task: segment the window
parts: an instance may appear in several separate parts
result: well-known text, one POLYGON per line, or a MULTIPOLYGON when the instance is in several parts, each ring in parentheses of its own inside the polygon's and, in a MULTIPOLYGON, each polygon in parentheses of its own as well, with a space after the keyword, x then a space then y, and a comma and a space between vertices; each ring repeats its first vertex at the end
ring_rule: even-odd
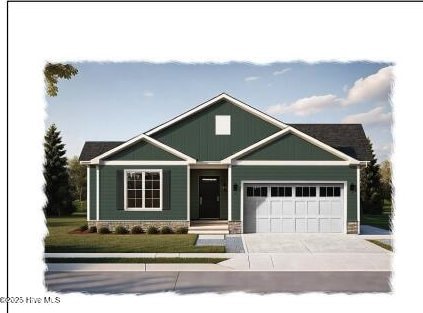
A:
POLYGON ((313 187, 306 186, 302 187, 294 187, 296 188, 295 191, 296 197, 316 197, 316 187, 313 187))
POLYGON ((291 197, 292 195, 292 187, 271 187, 271 197, 291 197))
POLYGON ((215 118, 215 134, 218 135, 230 135, 231 133, 231 116, 229 115, 216 115, 215 118))
POLYGON ((125 210, 162 210, 162 170, 125 170, 125 210))
POLYGON ((340 187, 328 186, 324 186, 326 187, 320 187, 320 197, 340 197, 340 187))
POLYGON ((247 197, 267 197, 267 187, 247 187, 247 197))

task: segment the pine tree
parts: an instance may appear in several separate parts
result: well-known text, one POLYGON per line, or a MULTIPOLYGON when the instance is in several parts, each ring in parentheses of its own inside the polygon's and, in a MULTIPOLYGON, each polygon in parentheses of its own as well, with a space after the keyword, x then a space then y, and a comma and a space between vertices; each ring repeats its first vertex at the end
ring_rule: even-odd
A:
POLYGON ((44 174, 45 182, 44 191, 47 198, 47 202, 44 207, 44 211, 47 217, 52 216, 61 216, 71 214, 74 210, 72 203, 72 197, 70 192, 69 177, 66 166, 67 162, 65 155, 66 151, 59 132, 53 123, 48 129, 45 136, 44 150, 45 152, 44 174))
POLYGON ((361 196, 360 194, 361 202, 361 206, 363 213, 368 214, 381 214, 383 211, 383 206, 382 187, 379 166, 377 163, 377 160, 373 150, 372 143, 368 137, 369 146, 372 154, 372 158, 365 168, 361 170, 361 196))

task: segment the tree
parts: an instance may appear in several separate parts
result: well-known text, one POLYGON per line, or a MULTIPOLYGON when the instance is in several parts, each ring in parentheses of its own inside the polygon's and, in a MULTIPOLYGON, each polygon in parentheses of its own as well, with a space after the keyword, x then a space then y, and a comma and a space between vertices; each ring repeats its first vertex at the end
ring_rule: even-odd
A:
POLYGON ((86 166, 80 164, 79 159, 75 156, 68 160, 68 168, 70 183, 73 193, 73 198, 79 200, 80 202, 86 199, 86 166))
POLYGON ((67 168, 66 169, 67 161, 65 155, 66 151, 59 132, 53 123, 46 132, 44 147, 45 155, 44 172, 43 172, 45 180, 44 191, 47 198, 47 201, 44 207, 44 211, 47 217, 68 215, 72 213, 75 209, 72 203, 72 197, 70 191, 69 178, 67 168))
POLYGON ((369 137, 368 139, 369 147, 371 151, 372 157, 371 161, 367 165, 361 172, 361 196, 360 194, 361 202, 361 206, 364 214, 381 214, 383 210, 383 206, 382 187, 380 178, 379 167, 369 137))
POLYGON ((48 95, 52 97, 57 96, 58 90, 57 83, 59 78, 63 79, 69 79, 76 75, 79 72, 76 68, 69 64, 53 63, 47 63, 44 69, 44 73, 46 86, 46 91, 48 95))
POLYGON ((384 199, 391 200, 392 192, 392 180, 391 167, 391 163, 389 160, 385 160, 380 164, 380 168, 379 172, 380 172, 382 188, 383 192, 382 194, 384 199))

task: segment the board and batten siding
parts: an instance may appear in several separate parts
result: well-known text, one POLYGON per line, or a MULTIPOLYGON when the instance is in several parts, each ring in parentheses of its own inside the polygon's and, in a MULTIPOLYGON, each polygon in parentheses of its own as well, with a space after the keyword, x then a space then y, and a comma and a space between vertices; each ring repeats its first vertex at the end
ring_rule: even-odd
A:
POLYGON ((95 220, 97 219, 96 212, 96 205, 97 207, 96 198, 96 167, 94 166, 89 166, 90 184, 90 190, 89 188, 90 196, 90 206, 89 204, 90 210, 90 220, 95 220))
POLYGON ((199 219, 199 180, 200 176, 218 176, 220 185, 219 187, 220 193, 220 219, 225 220, 228 218, 228 206, 227 171, 226 169, 222 170, 216 169, 191 169, 190 182, 190 217, 192 220, 199 219))
POLYGON ((294 161, 304 160, 308 161, 315 160, 321 161, 322 160, 342 160, 342 159, 303 139, 293 134, 287 134, 255 150, 240 158, 242 160, 296 160, 294 161))
POLYGON ((118 166, 106 165, 100 167, 100 220, 187 220, 187 171, 186 166, 118 166), (163 211, 124 211, 124 169, 163 169, 163 211))
POLYGON ((354 192, 350 190, 350 184, 357 184, 357 171, 356 167, 342 166, 232 166, 232 185, 237 184, 238 187, 237 191, 232 191, 232 220, 240 220, 241 209, 240 208, 241 203, 240 199, 241 195, 241 181, 296 181, 347 181, 347 221, 357 221, 357 185, 354 192))
POLYGON ((200 161, 216 161, 221 160, 241 150, 246 147, 263 139, 280 130, 277 126, 269 123, 225 100, 223 100, 192 115, 152 135, 153 138, 200 161), (215 135, 215 117, 218 115, 231 115, 231 135, 215 135))
POLYGON ((155 160, 174 161, 178 161, 183 160, 178 157, 162 149, 157 147, 150 143, 144 141, 140 141, 128 147, 124 148, 124 149, 109 156, 104 160, 116 160, 120 161, 135 160, 155 160))

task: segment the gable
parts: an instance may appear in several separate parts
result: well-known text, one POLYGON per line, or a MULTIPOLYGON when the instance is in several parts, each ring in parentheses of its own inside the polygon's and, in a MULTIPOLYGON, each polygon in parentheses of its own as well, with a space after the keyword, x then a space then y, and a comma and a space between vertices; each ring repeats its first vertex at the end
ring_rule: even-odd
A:
POLYGON ((281 130, 281 128, 235 105, 226 99, 222 99, 214 104, 183 119, 151 135, 151 137, 171 147, 200 161, 219 161, 250 145, 267 137, 281 130), (230 116, 230 135, 216 135, 216 116, 230 116))
POLYGON ((155 161, 159 160, 168 161, 178 161, 182 160, 182 159, 144 140, 141 140, 105 158, 104 160, 118 160, 127 161, 148 160, 155 161))
POLYGON ((240 160, 281 160, 286 161, 290 160, 295 161, 335 161, 342 160, 342 159, 327 151, 311 143, 310 143, 294 134, 289 133, 285 135, 258 148, 259 149, 254 150, 240 158, 240 160))

